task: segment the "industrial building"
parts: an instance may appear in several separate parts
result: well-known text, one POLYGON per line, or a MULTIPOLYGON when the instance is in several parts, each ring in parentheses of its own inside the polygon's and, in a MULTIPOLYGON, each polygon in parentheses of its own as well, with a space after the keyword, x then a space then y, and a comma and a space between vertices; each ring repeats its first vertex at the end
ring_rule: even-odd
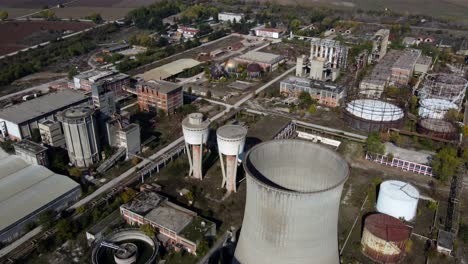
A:
POLYGON ((268 72, 275 71, 281 63, 285 61, 284 57, 283 56, 270 53, 255 51, 251 51, 246 53, 235 58, 234 59, 235 61, 239 63, 244 64, 256 63, 261 66, 261 67, 264 72, 268 72))
POLYGON ((215 224, 198 216, 196 212, 183 208, 171 202, 165 197, 153 192, 142 192, 130 202, 120 207, 120 213, 128 224, 141 226, 139 225, 149 224, 159 231, 158 236, 164 246, 168 247, 172 247, 176 250, 184 249, 191 254, 196 255, 197 245, 207 237, 214 237, 216 233, 216 228, 215 224))
POLYGON ((311 40, 310 59, 311 61, 320 58, 325 59, 325 62, 330 64, 330 67, 334 69, 339 68, 344 69, 347 67, 348 47, 343 45, 338 41, 329 39, 313 38, 311 40))
POLYGON ((92 86, 92 102, 95 109, 99 109, 99 113, 101 114, 103 119, 105 119, 109 118, 115 114, 117 110, 116 109, 116 104, 115 95, 113 91, 103 86, 92 86))
POLYGON ((48 146, 65 148, 66 144, 65 143, 65 139, 60 122, 51 120, 43 120, 38 123, 38 126, 42 141, 42 143, 48 146))
POLYGON ((117 129, 116 138, 116 145, 120 147, 124 147, 126 150, 127 155, 126 156, 128 159, 132 154, 136 154, 139 153, 141 149, 140 126, 137 124, 130 124, 126 126, 125 126, 118 130, 117 129))
POLYGON ((371 214, 365 218, 361 242, 363 254, 372 260, 378 263, 399 263, 405 255, 406 249, 406 244, 410 237, 411 233, 411 228, 398 219, 388 215, 376 213, 378 214, 371 214))
POLYGON ((57 90, 59 91, 49 93, 42 96, 7 107, 0 109, 0 129, 2 137, 14 140, 21 140, 26 138, 30 138, 33 129, 38 129, 38 123, 45 120, 56 120, 57 113, 71 107, 89 102, 89 98, 82 94, 71 90, 57 90))
POLYGON ((66 145, 70 161, 70 162, 79 167, 87 167, 98 162, 99 160, 99 151, 100 149, 97 124, 94 114, 94 110, 88 106, 82 106, 69 109, 63 112, 60 117, 66 141, 66 145))
POLYGON ((182 86, 178 84, 166 81, 160 80, 152 80, 145 82, 139 82, 136 87, 137 91, 138 100, 138 104, 141 110, 146 111, 156 112, 158 110, 163 110, 167 114, 172 114, 179 108, 183 106, 183 93, 182 86))
POLYGON ((305 92, 309 93, 311 97, 317 100, 319 104, 331 107, 335 107, 339 106, 341 102, 345 95, 345 91, 344 87, 331 83, 300 77, 289 76, 288 78, 281 81, 280 84, 280 92, 287 95, 292 96, 298 97, 301 92, 305 92))
POLYGON ((116 71, 107 71, 93 70, 76 75, 73 79, 74 89, 79 89, 87 91, 91 91, 93 86, 101 86, 106 89, 111 90, 115 93, 116 97, 124 95, 123 87, 130 85, 130 76, 116 71))
POLYGON ((30 164, 35 165, 40 165, 46 167, 48 167, 49 164, 47 152, 48 148, 32 141, 26 139, 18 142, 14 143, 15 154, 30 164))
POLYGON ((217 135, 217 139, 218 151, 220 159, 222 172, 223 176, 223 180, 221 186, 226 188, 228 192, 236 192, 237 188, 237 170, 239 157, 244 151, 244 147, 247 133, 247 129, 239 125, 226 125, 217 129, 216 133, 217 135), (226 156, 226 161, 224 161, 223 155, 226 156))
POLYGON ((247 181, 247 190, 245 211, 239 239, 235 252, 233 263, 257 263, 280 264, 293 262, 297 264, 308 263, 339 263, 338 238, 338 214, 342 190, 343 186, 349 175, 349 167, 346 161, 334 151, 322 145, 302 140, 275 140, 256 145, 245 156, 243 163, 247 181))
POLYGON ((436 74, 431 74, 426 76, 424 81, 423 86, 419 93, 421 99, 438 99, 450 102, 456 105, 457 109, 461 109, 466 92, 468 88, 468 80, 460 76, 454 74, 438 73, 436 74))
POLYGON ((221 21, 225 22, 229 21, 232 22, 236 22, 238 23, 246 16, 242 13, 222 12, 219 12, 218 15, 218 20, 221 21))
POLYGON ((192 176, 193 178, 201 180, 202 178, 203 145, 206 144, 209 136, 209 132, 210 120, 203 117, 203 114, 199 113, 192 113, 187 116, 182 122, 182 126, 183 134, 185 142, 187 154, 189 161, 190 167, 189 176, 192 176))
POLYGON ((400 56, 392 66, 391 71, 390 82, 392 85, 401 86, 407 85, 413 75, 416 64, 419 59, 421 55, 421 50, 415 49, 405 49, 400 56))
POLYGON ((392 128, 400 128, 403 124, 405 115, 403 109, 393 104, 379 100, 369 99, 356 99, 348 102, 344 111, 344 119, 347 125, 357 130, 368 132, 375 132, 392 128))
POLYGON ((254 29, 255 33, 256 36, 261 37, 278 39, 282 37, 282 36, 286 30, 282 28, 270 28, 260 27, 254 29))
POLYGON ((3 150, 0 149, 0 211, 3 215, 0 219, 0 242, 5 243, 11 242, 20 236, 25 233, 26 226, 30 223, 36 221, 40 214, 48 210, 59 211, 66 208, 79 199, 81 191, 80 185, 69 178, 63 175, 56 174, 42 166, 34 165, 29 164, 18 156, 6 154, 3 150))
POLYGON ((190 69, 201 64, 199 61, 192 59, 180 59, 150 70, 145 72, 141 74, 136 75, 136 77, 141 78, 145 81, 156 80, 167 80, 179 74, 188 69, 190 69))
POLYGON ((416 217, 419 198, 419 192, 415 187, 408 183, 403 182, 394 180, 387 181, 383 181, 380 185, 376 208, 378 212, 386 214, 394 217, 398 219, 403 219, 407 221, 411 221, 416 217))
POLYGON ((427 73, 429 70, 432 63, 432 58, 433 57, 421 55, 423 56, 420 56, 415 65, 414 72, 416 74, 427 74, 427 73))
POLYGON ((194 38, 199 32, 199 30, 195 28, 182 26, 178 26, 177 33, 184 37, 185 38, 194 38))
POLYGON ((372 50, 370 53, 368 57, 368 63, 370 64, 379 62, 385 55, 387 51, 388 42, 390 33, 390 30, 386 29, 379 29, 374 35, 372 39, 372 43, 373 45, 372 50))

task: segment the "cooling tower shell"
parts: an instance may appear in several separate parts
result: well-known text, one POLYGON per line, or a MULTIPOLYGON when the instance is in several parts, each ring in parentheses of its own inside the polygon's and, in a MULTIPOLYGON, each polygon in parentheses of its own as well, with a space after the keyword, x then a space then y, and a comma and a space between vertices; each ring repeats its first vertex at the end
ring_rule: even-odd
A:
POLYGON ((221 127, 217 131, 217 140, 219 152, 225 155, 233 155, 233 156, 241 154, 244 150, 244 147, 247 133, 247 129, 239 125, 226 125, 221 127))
POLYGON ((258 264, 310 263, 335 264, 339 263, 337 232, 339 205, 343 185, 349 174, 349 167, 345 160, 335 152, 321 145, 305 141, 295 140, 276 140, 257 145, 248 152, 244 160, 244 166, 247 176, 247 190, 246 205, 239 242, 236 249, 233 263, 258 264))
POLYGON ((400 181, 390 180, 392 181, 384 181, 380 186, 377 203, 376 207, 378 212, 386 214, 394 217, 399 219, 402 218, 407 221, 412 221, 415 217, 417 212, 417 208, 419 197, 419 193, 417 189, 410 184, 400 181))
POLYGON ((192 113, 187 116, 182 122, 183 133, 185 142, 191 145, 198 145, 206 143, 209 135, 209 127, 210 123, 209 119, 204 119, 203 114, 199 113, 192 113))
POLYGON ((363 254, 378 263, 398 263, 404 256, 406 243, 410 236, 411 232, 411 228, 406 225, 398 219, 384 214, 372 214, 365 219, 361 242, 363 254))

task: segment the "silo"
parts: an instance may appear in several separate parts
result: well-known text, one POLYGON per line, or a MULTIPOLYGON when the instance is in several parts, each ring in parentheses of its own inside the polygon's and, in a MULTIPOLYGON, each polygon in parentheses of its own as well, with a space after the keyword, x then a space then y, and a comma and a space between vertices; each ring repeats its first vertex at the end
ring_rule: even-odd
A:
POLYGON ((189 175, 197 179, 202 179, 202 161, 203 145, 206 144, 209 134, 209 127, 210 123, 209 119, 204 119, 203 114, 199 113, 192 113, 187 116, 182 122, 183 133, 186 146, 187 153, 189 160, 190 168, 189 175))
POLYGON ((361 242, 363 254, 378 263, 398 263, 404 256, 406 243, 410 236, 411 228, 400 221, 400 220, 388 215, 376 213, 366 217, 363 230, 361 242))
POLYGON ((276 140, 260 144, 251 149, 244 158, 244 168, 247 176, 247 186, 246 205, 242 228, 234 258, 234 263, 253 264, 267 263, 272 264, 293 263, 297 264, 308 263, 335 264, 339 263, 339 257, 337 235, 337 229, 339 206, 343 185, 349 174, 349 166, 343 158, 332 150, 321 145, 306 141, 296 140, 276 140))
POLYGON ((378 212, 386 214, 394 217, 399 219, 401 218, 407 221, 413 220, 416 215, 417 211, 417 207, 419 198, 419 193, 417 189, 410 184, 401 181, 392 180, 388 181, 384 181, 380 186, 377 203, 376 207, 378 212))
POLYGON ((217 131, 217 137, 218 151, 220 158, 223 177, 222 186, 220 187, 225 187, 230 192, 236 192, 236 181, 237 171, 238 157, 244 150, 245 141, 247 133, 247 129, 239 125, 226 125, 221 127, 217 131), (226 157, 226 164, 224 164, 224 160, 223 155, 227 156, 226 157))
POLYGON ((70 162, 79 167, 87 167, 99 161, 99 144, 97 132, 97 126, 93 108, 86 106, 80 106, 65 110, 60 116, 59 118, 62 124, 65 140, 70 162))

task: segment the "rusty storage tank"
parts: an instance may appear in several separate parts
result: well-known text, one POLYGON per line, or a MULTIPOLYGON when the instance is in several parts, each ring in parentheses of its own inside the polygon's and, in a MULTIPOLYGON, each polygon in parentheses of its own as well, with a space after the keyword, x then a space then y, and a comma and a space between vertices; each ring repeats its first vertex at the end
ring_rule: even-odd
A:
POLYGON ((363 254, 374 261, 380 263, 398 263, 404 256, 406 243, 410 236, 411 232, 411 228, 398 219, 388 215, 379 213, 368 216, 365 221, 361 242, 363 254))
POLYGON ((421 119, 418 123, 417 130, 419 133, 443 139, 450 140, 455 140, 459 137, 455 126, 449 122, 444 120, 438 119, 428 118, 426 119, 421 119))

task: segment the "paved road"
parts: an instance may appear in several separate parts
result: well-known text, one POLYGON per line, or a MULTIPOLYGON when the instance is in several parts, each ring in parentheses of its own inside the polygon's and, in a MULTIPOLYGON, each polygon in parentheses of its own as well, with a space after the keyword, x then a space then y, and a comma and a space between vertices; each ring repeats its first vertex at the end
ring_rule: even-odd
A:
POLYGON ((39 227, 37 227, 20 238, 9 245, 5 247, 0 250, 0 257, 2 257, 6 255, 11 251, 22 244, 28 241, 35 236, 41 232, 42 228, 40 225, 39 227))

